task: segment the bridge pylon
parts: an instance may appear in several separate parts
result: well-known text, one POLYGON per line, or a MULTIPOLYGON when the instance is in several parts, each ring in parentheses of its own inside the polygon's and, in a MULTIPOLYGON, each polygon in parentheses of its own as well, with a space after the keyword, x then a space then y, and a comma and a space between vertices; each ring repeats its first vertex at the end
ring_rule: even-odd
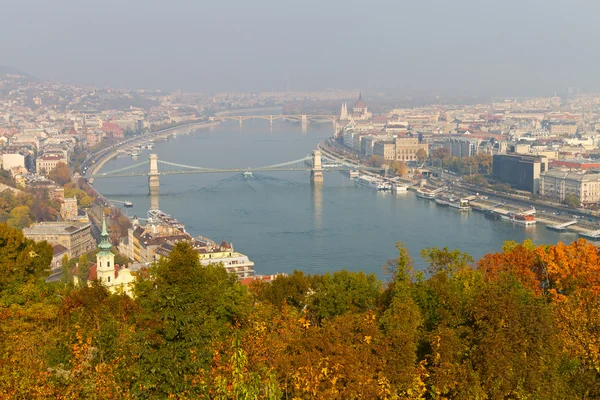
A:
POLYGON ((149 175, 148 179, 149 189, 150 194, 157 194, 160 186, 159 182, 158 159, 158 154, 150 154, 149 159, 150 159, 149 166, 149 175))
POLYGON ((321 158, 321 151, 319 150, 314 150, 312 159, 313 163, 311 173, 311 182, 323 182, 323 172, 321 158))

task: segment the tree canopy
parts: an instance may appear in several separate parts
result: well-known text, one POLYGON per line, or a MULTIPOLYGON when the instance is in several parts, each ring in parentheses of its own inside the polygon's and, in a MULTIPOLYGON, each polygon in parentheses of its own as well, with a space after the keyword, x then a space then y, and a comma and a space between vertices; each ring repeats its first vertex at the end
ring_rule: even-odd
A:
MULTIPOLYGON (((78 287, 44 281, 53 252, 47 243, 33 243, 15 229, 0 223, 0 398, 81 398, 318 399, 363 398, 375 399, 510 398, 559 399, 600 397, 600 258, 599 248, 582 240, 567 244, 537 246, 531 242, 506 242, 502 250, 476 261, 460 250, 425 248, 421 255, 428 269, 417 271, 404 245, 398 244, 398 258, 387 264, 388 280, 382 283, 375 275, 342 270, 322 275, 310 275, 299 271, 278 277, 271 283, 256 281, 247 289, 220 265, 201 265, 194 249, 187 243, 178 243, 169 256, 138 272, 134 298, 111 293, 98 282, 78 287)), ((64 280, 68 280, 68 262, 64 259, 64 280)))

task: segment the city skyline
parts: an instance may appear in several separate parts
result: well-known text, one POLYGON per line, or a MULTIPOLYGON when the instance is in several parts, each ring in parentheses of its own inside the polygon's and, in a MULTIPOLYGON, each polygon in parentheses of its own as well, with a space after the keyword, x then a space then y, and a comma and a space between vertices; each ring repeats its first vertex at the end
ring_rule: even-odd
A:
POLYGON ((162 2, 113 1, 82 4, 69 0, 51 4, 35 0, 7 5, 3 12, 6 21, 0 27, 0 34, 7 38, 0 46, 0 64, 16 67, 40 78, 74 84, 140 89, 153 89, 213 92, 218 91, 306 91, 330 88, 360 88, 364 91, 406 95, 535 96, 565 92, 570 85, 592 91, 600 89, 600 82, 593 69, 597 56, 589 51, 595 31, 594 17, 600 9, 600 5, 587 2, 574 7, 563 2, 509 1, 481 6, 479 2, 464 0, 450 3, 435 1, 424 4, 413 2, 396 3, 381 1, 373 4, 333 1, 325 3, 311 1, 296 5, 284 5, 268 0, 249 3, 233 1, 202 5, 187 1, 170 2, 167 8, 162 2))

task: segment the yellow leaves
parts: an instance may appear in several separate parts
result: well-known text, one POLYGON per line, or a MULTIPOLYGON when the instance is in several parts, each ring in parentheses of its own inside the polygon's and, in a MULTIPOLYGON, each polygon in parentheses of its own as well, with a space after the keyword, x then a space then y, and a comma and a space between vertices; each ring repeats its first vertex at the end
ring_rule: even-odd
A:
POLYGON ((298 321, 303 328, 307 329, 311 326, 311 322, 304 316, 302 316, 298 321))
POLYGON ((370 344, 372 339, 372 336, 366 336, 364 337, 364 341, 366 344, 370 344))

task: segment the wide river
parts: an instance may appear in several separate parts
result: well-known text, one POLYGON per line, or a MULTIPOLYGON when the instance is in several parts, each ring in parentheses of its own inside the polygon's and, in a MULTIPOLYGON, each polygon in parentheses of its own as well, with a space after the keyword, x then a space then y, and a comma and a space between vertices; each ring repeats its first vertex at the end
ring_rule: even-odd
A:
MULTIPOLYGON (((236 250, 246 254, 254 261, 257 274, 288 272, 298 269, 312 274, 343 269, 375 273, 383 279, 382 267, 387 260, 397 257, 396 242, 404 242, 419 268, 423 263, 419 255, 422 248, 435 246, 466 251, 477 259, 487 253, 499 251, 505 240, 522 241, 529 238, 538 244, 574 240, 576 235, 554 233, 541 225, 527 228, 502 221, 492 221, 475 212, 461 213, 418 198, 411 192, 400 195, 378 192, 355 184, 347 177, 338 172, 325 173, 323 186, 311 186, 308 172, 273 172, 269 173, 255 173, 253 178, 245 179, 239 174, 208 173, 164 176, 160 178, 160 208, 184 223, 191 234, 232 242, 236 250)), ((228 122, 216 127, 156 143, 152 153, 158 154, 159 160, 201 167, 226 168, 271 165, 302 158, 314 149, 319 142, 332 134, 331 124, 310 124, 307 133, 302 133, 300 125, 275 120, 271 132, 268 120, 245 121, 242 130, 237 122, 228 122)), ((134 207, 126 213, 145 217, 150 204, 146 177, 96 179, 95 187, 109 199, 133 201, 134 207)), ((145 150, 137 161, 126 155, 110 161, 101 170, 108 171, 138 163, 147 158, 149 150, 145 150)))

